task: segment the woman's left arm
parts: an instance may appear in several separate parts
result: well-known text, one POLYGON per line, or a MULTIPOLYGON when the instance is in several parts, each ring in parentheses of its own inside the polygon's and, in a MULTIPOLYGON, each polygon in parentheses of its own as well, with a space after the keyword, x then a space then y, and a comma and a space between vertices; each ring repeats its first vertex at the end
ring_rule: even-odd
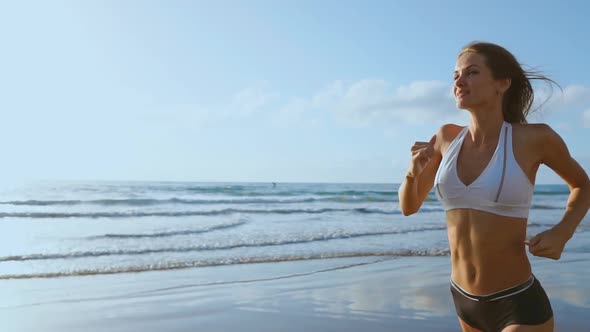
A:
POLYGON ((533 255, 545 257, 553 259, 559 259, 567 241, 572 237, 577 227, 584 217, 590 207, 590 181, 585 171, 571 156, 566 145, 560 136, 547 125, 540 125, 538 129, 538 140, 541 158, 541 163, 545 164, 559 175, 568 185, 570 189, 570 194, 566 206, 565 212, 560 222, 550 229, 534 236, 529 242, 529 250, 533 255))

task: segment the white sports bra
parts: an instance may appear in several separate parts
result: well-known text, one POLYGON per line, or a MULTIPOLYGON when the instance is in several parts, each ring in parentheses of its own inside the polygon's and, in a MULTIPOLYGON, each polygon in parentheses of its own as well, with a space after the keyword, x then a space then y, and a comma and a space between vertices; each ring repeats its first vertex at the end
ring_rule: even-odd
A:
POLYGON ((529 213, 534 187, 527 176, 522 170, 514 157, 512 146, 512 127, 510 123, 504 122, 495 152, 487 166, 476 180, 467 186, 462 183, 457 174, 457 157, 460 151, 464 139, 468 132, 468 127, 464 127, 450 145, 442 159, 435 178, 435 194, 447 211, 452 209, 465 208, 485 211, 499 215, 512 217, 527 218, 529 213))

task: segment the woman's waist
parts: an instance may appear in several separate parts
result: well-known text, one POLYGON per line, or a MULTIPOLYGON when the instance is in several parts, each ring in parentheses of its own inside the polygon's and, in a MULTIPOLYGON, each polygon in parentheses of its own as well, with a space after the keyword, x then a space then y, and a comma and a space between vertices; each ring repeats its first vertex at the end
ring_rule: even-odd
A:
POLYGON ((470 258, 473 256, 478 256, 485 260, 492 259, 496 256, 501 258, 505 255, 526 255, 525 242, 527 231, 527 219, 502 216, 498 216, 487 212, 467 209, 469 210, 453 210, 447 212, 447 228, 449 244, 452 252, 456 256, 470 258))
POLYGON ((469 254, 459 255, 456 250, 451 250, 452 273, 451 278, 455 283, 459 285, 468 292, 474 294, 488 294, 517 285, 529 279, 532 273, 530 263, 524 250, 510 250, 488 251, 482 252, 474 251, 469 254))
POLYGON ((485 293, 473 294, 469 292, 464 289, 458 284, 451 279, 450 283, 453 288, 464 296, 471 299, 476 301, 489 302, 501 299, 510 296, 514 295, 527 290, 530 287, 536 282, 536 278, 531 274, 529 278, 525 282, 521 283, 489 293, 485 293))

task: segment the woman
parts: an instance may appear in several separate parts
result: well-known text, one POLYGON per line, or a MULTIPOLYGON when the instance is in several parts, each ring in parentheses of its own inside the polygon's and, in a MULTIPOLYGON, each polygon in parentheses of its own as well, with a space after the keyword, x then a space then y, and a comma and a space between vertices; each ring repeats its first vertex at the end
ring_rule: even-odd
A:
POLYGON ((524 71, 513 55, 499 45, 477 42, 462 48, 457 60, 453 90, 458 108, 468 110, 471 120, 469 126, 465 127, 449 124, 442 126, 429 142, 416 142, 411 149, 412 155, 411 165, 399 190, 400 209, 405 216, 416 213, 432 187, 445 209, 452 266, 451 290, 462 331, 508 332, 517 331, 553 331, 553 313, 547 295, 533 274, 526 252, 527 244, 530 253, 536 256, 559 259, 565 245, 590 207, 590 181, 582 168, 570 155, 566 146, 558 134, 545 124, 527 124, 526 117, 533 101, 533 91, 529 79, 538 79, 554 82, 544 76, 524 71), (553 227, 526 241, 526 226, 534 187, 536 171, 542 163, 554 171, 569 185, 570 193, 563 219, 553 227))

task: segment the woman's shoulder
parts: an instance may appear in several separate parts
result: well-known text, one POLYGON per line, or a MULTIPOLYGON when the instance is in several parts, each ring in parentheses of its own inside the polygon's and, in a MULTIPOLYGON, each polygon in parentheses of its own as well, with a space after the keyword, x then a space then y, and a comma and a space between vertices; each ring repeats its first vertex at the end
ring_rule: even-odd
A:
POLYGON ((512 124, 513 132, 513 138, 519 140, 542 145, 543 143, 554 139, 559 136, 555 130, 549 125, 544 123, 522 124, 516 123, 512 124))
POLYGON ((466 126, 461 126, 456 124, 450 123, 448 123, 441 126, 437 134, 437 138, 441 138, 442 141, 446 142, 450 142, 454 140, 455 138, 461 131, 466 126))
POLYGON ((441 126, 438 130, 436 134, 435 133, 436 139, 435 150, 443 154, 452 141, 454 140, 464 127, 456 124, 448 123, 441 126))
POLYGON ((545 123, 511 123, 512 127, 516 130, 533 131, 547 130, 552 128, 547 124, 545 123))
POLYGON ((567 146, 560 136, 550 125, 543 123, 535 123, 533 124, 513 124, 513 146, 519 151, 519 154, 528 154, 530 158, 542 163, 548 152, 553 153, 556 151, 567 150, 567 146))

